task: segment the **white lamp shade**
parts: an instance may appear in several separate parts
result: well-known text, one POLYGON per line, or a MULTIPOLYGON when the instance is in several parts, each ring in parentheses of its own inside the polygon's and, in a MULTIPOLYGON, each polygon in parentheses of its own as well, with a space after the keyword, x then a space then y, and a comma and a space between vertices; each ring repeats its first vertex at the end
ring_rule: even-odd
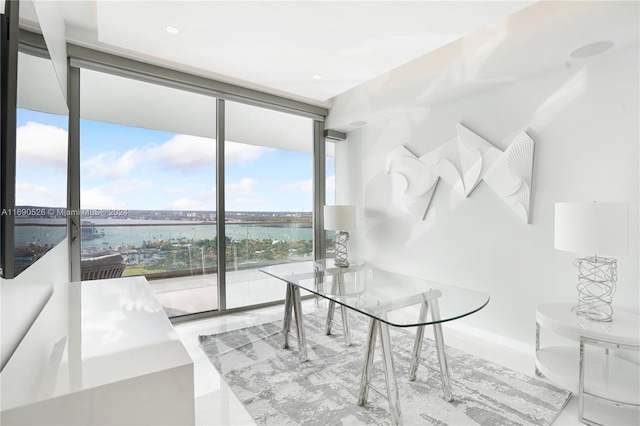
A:
POLYGON ((351 205, 326 205, 324 208, 324 229, 327 230, 343 231, 355 229, 355 206, 351 205))
POLYGON ((592 202, 588 203, 555 203, 555 249, 597 255, 627 255, 627 238, 628 234, 627 227, 628 215, 626 203, 606 203, 592 202))

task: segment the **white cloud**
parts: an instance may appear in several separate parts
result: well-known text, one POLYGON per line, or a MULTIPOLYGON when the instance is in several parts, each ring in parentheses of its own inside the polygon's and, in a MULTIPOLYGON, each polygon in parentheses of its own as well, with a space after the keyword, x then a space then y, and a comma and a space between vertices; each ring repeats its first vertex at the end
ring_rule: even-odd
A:
POLYGON ((58 127, 34 122, 27 122, 26 124, 17 128, 16 139, 18 161, 24 161, 28 163, 44 164, 48 164, 66 169, 67 161, 68 134, 66 130, 58 127))
POLYGON ((91 177, 118 178, 126 176, 134 167, 142 161, 144 161, 145 155, 136 149, 125 152, 122 156, 118 156, 116 152, 103 152, 81 164, 82 169, 91 177))
POLYGON ((127 179, 123 180, 111 181, 99 187, 107 194, 120 195, 129 193, 143 189, 151 188, 153 186, 152 182, 147 180, 131 179, 127 179))
POLYGON ((142 180, 132 179, 130 180, 121 180, 111 181, 103 185, 81 190, 81 205, 83 209, 122 209, 126 207, 120 196, 125 194, 152 187, 152 182, 142 180))
MULTIPOLYGON (((132 149, 121 155, 115 152, 103 152, 82 163, 83 170, 91 177, 119 178, 127 175, 139 164, 146 162, 158 162, 168 169, 178 170, 186 174, 190 174, 196 169, 208 166, 215 166, 216 156, 216 148, 214 139, 185 135, 176 135, 169 140, 159 145, 150 145, 140 149, 132 149)), ((227 142, 225 149, 226 166, 247 165, 275 149, 231 142, 227 142)))
POLYGON ((216 187, 214 186, 207 190, 201 192, 201 196, 206 197, 215 198, 216 194, 216 187))
POLYGON ((225 155, 226 165, 246 165, 258 159, 265 154, 273 151, 276 149, 250 145, 227 141, 225 145, 225 155))
MULTIPOLYGON (((263 199, 244 197, 240 197, 232 200, 232 205, 245 206, 256 206, 264 204, 264 200, 263 199)), ((234 210, 232 207, 230 210, 234 210)))
MULTIPOLYGON (((215 210, 216 208, 215 187, 200 191, 197 195, 184 197, 173 200, 164 206, 165 209, 174 210, 215 210)), ((164 193, 170 195, 191 194, 193 189, 191 186, 181 186, 179 187, 164 188, 164 193)))
POLYGON ((118 201, 111 193, 105 191, 104 187, 99 187, 89 189, 81 190, 81 207, 84 209, 119 209, 127 207, 122 201, 118 201))
MULTIPOLYGON (((280 190, 285 191, 293 191, 312 192, 313 186, 313 180, 309 180, 301 181, 295 183, 287 184, 280 188, 280 190)), ((328 176, 325 183, 327 192, 335 192, 335 176, 328 176)))
POLYGON ((163 188, 163 192, 170 195, 186 193, 192 190, 192 185, 188 184, 190 185, 186 185, 171 187, 165 187, 163 188))
POLYGON ((291 191, 293 190, 307 192, 311 192, 313 187, 313 181, 311 180, 304 180, 306 181, 295 182, 297 183, 288 184, 281 188, 282 190, 287 191, 291 191))
POLYGON ((245 178, 241 180, 236 182, 231 182, 226 185, 225 189, 226 193, 230 196, 247 195, 251 194, 253 190, 256 186, 256 182, 250 178, 245 178))
POLYGON ((22 181, 16 181, 16 198, 15 202, 16 206, 21 206, 28 205, 48 207, 65 207, 67 204, 66 195, 66 191, 56 191, 49 187, 40 186, 22 181))
POLYGON ((215 210, 215 199, 212 206, 211 200, 207 200, 202 198, 195 199, 186 197, 183 197, 172 201, 165 206, 166 209, 171 210, 215 210))
POLYGON ((214 139, 185 135, 176 135, 168 141, 158 146, 153 146, 146 149, 145 157, 149 160, 154 160, 163 163, 166 167, 179 169, 185 172, 190 173, 193 169, 209 165, 215 165, 215 159, 216 145, 214 139))

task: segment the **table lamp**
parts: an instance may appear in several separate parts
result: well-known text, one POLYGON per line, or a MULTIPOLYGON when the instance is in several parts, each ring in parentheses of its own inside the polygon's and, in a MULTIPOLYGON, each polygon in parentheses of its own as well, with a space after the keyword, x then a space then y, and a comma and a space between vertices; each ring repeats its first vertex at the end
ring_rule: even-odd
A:
POLYGON ((349 233, 345 231, 355 229, 355 206, 351 205, 326 205, 324 208, 324 229, 336 231, 335 240, 335 246, 334 265, 338 267, 349 267, 347 249, 347 242, 349 239, 349 233))
POLYGON ((572 309, 580 317, 595 321, 606 322, 612 321, 613 311, 611 304, 616 288, 617 274, 617 262, 615 258, 608 258, 600 255, 627 255, 627 203, 579 203, 569 202, 555 204, 555 249, 595 255, 574 260, 574 264, 578 269, 578 305, 572 309))

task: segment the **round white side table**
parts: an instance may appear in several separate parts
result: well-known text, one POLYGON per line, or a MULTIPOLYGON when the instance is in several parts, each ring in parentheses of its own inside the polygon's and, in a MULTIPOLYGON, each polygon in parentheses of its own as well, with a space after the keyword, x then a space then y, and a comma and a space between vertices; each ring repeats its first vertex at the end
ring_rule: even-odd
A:
POLYGON ((610 356, 609 349, 640 351, 640 316, 629 312, 616 310, 611 323, 605 323, 585 320, 576 316, 571 309, 573 305, 569 303, 549 303, 538 306, 536 314, 536 375, 543 375, 556 384, 579 395, 579 420, 590 425, 601 424, 584 417, 584 408, 585 396, 591 397, 599 403, 614 407, 635 408, 639 413, 634 417, 640 420, 640 366, 617 356, 610 356), (540 333, 541 329, 578 342, 575 346, 558 346, 540 347, 540 333), (586 349, 589 347, 599 348, 600 354, 586 349))

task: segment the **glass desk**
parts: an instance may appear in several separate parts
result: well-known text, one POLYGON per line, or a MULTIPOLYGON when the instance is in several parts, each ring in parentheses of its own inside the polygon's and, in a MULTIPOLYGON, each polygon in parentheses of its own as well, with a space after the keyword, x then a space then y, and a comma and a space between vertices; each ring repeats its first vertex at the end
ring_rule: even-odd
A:
POLYGON ((358 403, 365 406, 370 388, 383 394, 372 386, 370 379, 374 356, 376 337, 380 337, 384 371, 392 424, 402 424, 402 419, 389 330, 389 326, 417 328, 409 380, 415 380, 426 325, 433 325, 434 335, 445 399, 449 401, 453 399, 450 383, 441 323, 461 318, 478 311, 488 304, 490 298, 487 294, 382 270, 368 264, 356 262, 345 268, 335 267, 332 259, 278 265, 262 268, 261 271, 287 283, 283 329, 283 349, 288 347, 293 312, 295 319, 299 356, 302 363, 308 359, 301 305, 300 288, 330 301, 325 332, 330 335, 336 305, 340 307, 345 341, 346 346, 350 344, 349 325, 347 311, 351 310, 370 317, 358 403))

